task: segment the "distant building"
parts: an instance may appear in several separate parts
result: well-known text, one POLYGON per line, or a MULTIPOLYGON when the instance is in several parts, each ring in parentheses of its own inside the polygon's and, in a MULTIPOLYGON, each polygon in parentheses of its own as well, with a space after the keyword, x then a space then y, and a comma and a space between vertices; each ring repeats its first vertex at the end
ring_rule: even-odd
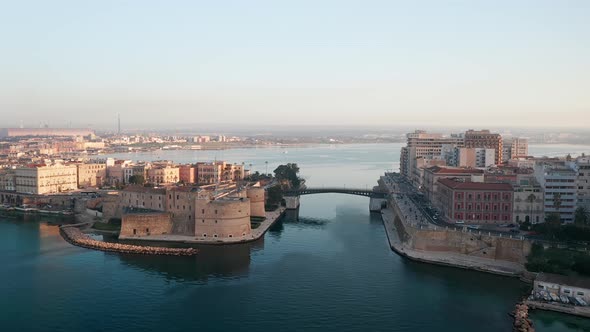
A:
POLYGON ((590 157, 586 156, 582 156, 577 158, 573 161, 567 163, 570 168, 576 173, 576 207, 583 207, 590 211, 590 157))
POLYGON ((197 183, 197 167, 193 165, 183 165, 179 166, 179 174, 180 182, 187 183, 185 184, 190 184, 197 183))
POLYGON ((179 182, 180 177, 179 172, 179 168, 175 167, 167 166, 165 167, 154 167, 147 170, 147 181, 154 184, 171 184, 179 182))
POLYGON ((82 163, 76 165, 78 169, 78 187, 81 188, 102 186, 106 180, 106 164, 100 163, 82 163))
POLYGON ((425 194, 427 199, 434 202, 434 197, 438 190, 438 179, 449 178, 465 179, 471 181, 483 181, 484 171, 479 169, 462 168, 452 167, 444 167, 434 166, 424 170, 424 182, 423 191, 425 194))
POLYGON ((488 130, 482 130, 478 131, 472 130, 468 130, 465 134, 464 143, 464 147, 469 148, 476 148, 495 149, 495 164, 499 164, 502 162, 503 144, 501 135, 496 133, 492 133, 488 130))
POLYGON ((453 166, 461 167, 480 168, 486 168, 495 164, 495 149, 477 148, 463 148, 455 147, 453 153, 454 151, 454 156, 451 157, 454 162, 453 166))
POLYGON ((525 138, 513 138, 503 142, 502 162, 507 162, 512 159, 519 158, 524 158, 528 156, 528 140, 525 138))
POLYGON ((450 137, 446 137, 441 134, 429 133, 425 131, 417 130, 413 133, 407 133, 407 145, 401 149, 400 162, 400 174, 411 180, 413 171, 415 168, 416 158, 423 157, 426 159, 442 159, 442 154, 443 146, 459 147, 463 147, 464 143, 463 137, 460 135, 451 135, 450 137))
POLYGON ((564 161, 539 160, 535 166, 535 178, 543 188, 545 194, 545 198, 544 210, 546 214, 553 213, 559 214, 562 223, 570 223, 574 221, 574 212, 576 207, 577 193, 576 181, 577 179, 577 173, 566 165, 564 161))
POLYGON ((543 188, 538 184, 534 177, 530 177, 529 180, 523 180, 518 184, 514 185, 513 220, 516 223, 520 224, 526 222, 533 224, 543 223, 545 221, 544 208, 545 205, 543 188))
POLYGON ((506 183, 486 183, 470 182, 463 180, 445 178, 438 180, 439 188, 435 198, 436 205, 440 207, 443 214, 452 222, 464 222, 470 224, 474 223, 493 224, 512 223, 512 217, 513 189, 511 185, 506 183))
POLYGON ((93 130, 89 129, 60 128, 5 128, 0 130, 0 137, 14 137, 37 136, 55 137, 64 136, 89 136, 95 134, 93 130))

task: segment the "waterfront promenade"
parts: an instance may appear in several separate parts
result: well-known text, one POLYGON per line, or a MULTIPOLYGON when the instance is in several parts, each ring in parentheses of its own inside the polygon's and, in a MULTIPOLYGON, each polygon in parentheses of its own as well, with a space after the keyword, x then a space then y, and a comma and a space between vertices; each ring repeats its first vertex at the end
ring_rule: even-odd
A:
POLYGON ((279 220, 283 215, 285 211, 285 207, 281 207, 274 211, 266 212, 266 218, 256 229, 252 229, 251 233, 245 236, 226 238, 209 238, 170 234, 160 235, 153 235, 138 237, 130 237, 120 236, 119 239, 122 240, 145 241, 158 242, 179 243, 192 244, 220 245, 243 243, 255 241, 261 238, 275 222, 279 220))
POLYGON ((517 277, 524 273, 525 269, 521 264, 478 257, 449 252, 438 252, 415 250, 406 245, 400 238, 399 232, 394 223, 395 213, 391 207, 382 210, 382 217, 387 236, 391 249, 402 256, 415 261, 461 268, 491 273, 508 276, 517 277))

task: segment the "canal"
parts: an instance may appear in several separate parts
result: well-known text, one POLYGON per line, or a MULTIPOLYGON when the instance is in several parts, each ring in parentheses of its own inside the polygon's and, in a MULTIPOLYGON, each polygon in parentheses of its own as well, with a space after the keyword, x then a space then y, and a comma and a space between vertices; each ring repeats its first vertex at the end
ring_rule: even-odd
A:
MULTIPOLYGON (((263 239, 247 245, 204 247, 198 257, 149 257, 98 252, 75 247, 62 240, 56 227, 47 223, 45 219, 0 217, 0 248, 3 266, 0 276, 0 326, 7 331, 105 331, 182 331, 199 329, 205 331, 298 331, 302 330, 337 331, 510 331, 512 321, 508 314, 514 304, 527 290, 527 286, 517 280, 475 272, 410 262, 394 254, 389 248, 379 215, 369 214, 368 198, 334 194, 303 196, 298 220, 291 214, 271 229, 263 239)), ((259 150, 249 149, 222 152, 226 160, 256 164, 260 167, 291 161, 298 162, 310 185, 372 186, 385 169, 392 169, 399 158, 399 146, 393 145, 346 146, 259 150)), ((583 331, 588 329, 587 322, 560 315, 538 313, 534 315, 537 331, 583 331)), ((172 151, 157 157, 179 161, 193 161, 193 152, 172 151)))

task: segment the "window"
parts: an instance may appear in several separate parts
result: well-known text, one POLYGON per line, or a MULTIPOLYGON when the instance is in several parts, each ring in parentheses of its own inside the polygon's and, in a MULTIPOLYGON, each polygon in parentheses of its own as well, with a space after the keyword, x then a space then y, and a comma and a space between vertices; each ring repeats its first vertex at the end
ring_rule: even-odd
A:
POLYGON ((577 295, 582 296, 584 296, 584 292, 577 292, 577 295))
POLYGON ((150 234, 149 233, 149 228, 146 228, 146 233, 150 234))
POLYGON ((565 289, 564 292, 566 294, 570 294, 571 292, 569 289, 565 289))
POLYGON ((202 214, 206 213, 205 212, 204 208, 203 210, 202 208, 202 214))
POLYGON ((136 229, 133 229, 133 234, 136 235, 137 231, 136 229))
POLYGON ((219 211, 215 210, 215 214, 219 213, 217 212, 219 211))

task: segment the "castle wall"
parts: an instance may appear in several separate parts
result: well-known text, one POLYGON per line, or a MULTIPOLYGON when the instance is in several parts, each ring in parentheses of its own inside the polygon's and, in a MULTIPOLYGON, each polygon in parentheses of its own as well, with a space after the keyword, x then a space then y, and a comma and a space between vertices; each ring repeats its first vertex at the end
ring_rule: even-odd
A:
POLYGON ((265 192, 264 188, 256 187, 247 189, 247 197, 249 198, 251 206, 251 216, 258 217, 266 217, 265 208, 265 192))
POLYGON ((224 238, 245 236, 251 234, 250 211, 250 201, 246 198, 226 198, 217 200, 197 199, 196 204, 195 219, 195 236, 202 238, 224 238))
POLYGON ((172 229, 172 221, 169 213, 161 212, 163 213, 137 213, 123 214, 122 219, 120 237, 138 237, 150 235, 157 235, 170 234, 172 229))

